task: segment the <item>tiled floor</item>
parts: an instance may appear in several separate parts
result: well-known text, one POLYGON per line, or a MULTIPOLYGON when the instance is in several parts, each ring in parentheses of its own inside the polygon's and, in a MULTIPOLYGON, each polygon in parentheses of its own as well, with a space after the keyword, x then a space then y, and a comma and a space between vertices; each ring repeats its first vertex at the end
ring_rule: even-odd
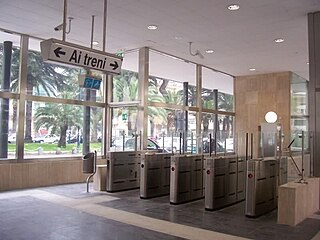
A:
POLYGON ((29 240, 52 239, 56 240, 83 239, 87 240, 124 239, 236 239, 240 238, 259 239, 287 239, 291 240, 316 239, 315 235, 320 231, 320 214, 307 219, 295 227, 276 224, 276 211, 254 219, 244 217, 244 202, 218 211, 210 212, 204 210, 204 200, 178 205, 170 205, 168 196, 146 200, 139 199, 139 190, 134 190, 115 193, 101 193, 97 192, 87 194, 85 184, 74 184, 20 191, 0 192, 0 240, 18 240, 22 239, 29 240))

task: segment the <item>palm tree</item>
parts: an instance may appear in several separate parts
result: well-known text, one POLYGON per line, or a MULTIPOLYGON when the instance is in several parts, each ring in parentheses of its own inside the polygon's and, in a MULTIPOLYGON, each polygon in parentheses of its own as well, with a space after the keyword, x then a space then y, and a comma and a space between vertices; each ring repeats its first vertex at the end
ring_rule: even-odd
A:
MULTIPOLYGON (((82 125, 82 109, 80 106, 76 106, 67 104, 45 103, 45 106, 37 108, 34 117, 35 121, 34 123, 36 131, 42 127, 46 127, 47 129, 51 129, 51 133, 57 133, 61 136, 58 143, 58 147, 66 147, 66 143, 67 131, 70 127, 74 126, 79 127, 82 125)), ((69 93, 63 93, 64 95, 69 93)))
MULTIPOLYGON (((70 68, 63 68, 66 69, 62 72, 58 72, 57 69, 62 69, 58 67, 58 66, 44 62, 39 52, 33 51, 29 51, 28 55, 27 78, 27 86, 26 88, 27 94, 33 94, 34 89, 37 94, 48 96, 56 96, 57 93, 63 90, 65 86, 69 86, 66 82, 68 77, 73 70, 70 68)), ((31 135, 32 131, 31 127, 32 117, 32 101, 27 101, 26 106, 26 120, 25 141, 29 142, 33 140, 31 135)), ((11 84, 11 89, 18 89, 18 85, 19 81, 18 74, 19 69, 14 66, 20 64, 15 64, 17 60, 13 61, 13 63, 13 76, 17 76, 13 80, 11 84)), ((15 53, 19 55, 20 50, 15 53)))
MULTIPOLYGON (((233 111, 233 95, 228 94, 224 93, 219 93, 218 96, 218 108, 219 110, 223 110, 231 112, 233 111)), ((218 130, 222 130, 225 133, 226 137, 230 137, 231 134, 232 136, 232 128, 233 122, 233 118, 229 116, 225 116, 222 121, 222 129, 218 129, 218 130)))

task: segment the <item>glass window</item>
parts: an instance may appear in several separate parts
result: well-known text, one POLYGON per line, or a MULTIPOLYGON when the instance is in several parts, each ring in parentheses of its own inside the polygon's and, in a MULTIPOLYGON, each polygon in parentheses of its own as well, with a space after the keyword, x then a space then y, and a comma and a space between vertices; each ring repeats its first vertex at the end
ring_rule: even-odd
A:
POLYGON ((231 112, 235 111, 234 110, 233 105, 233 95, 228 94, 220 92, 218 92, 218 110, 226 111, 231 112))
POLYGON ((291 115, 308 115, 308 84, 306 80, 294 74, 291 83, 291 115))
POLYGON ((233 116, 223 115, 218 115, 218 122, 217 127, 218 125, 217 134, 217 139, 218 143, 222 145, 223 151, 229 152, 233 152, 234 150, 234 125, 233 116))
POLYGON ((115 102, 127 102, 134 101, 138 99, 138 73, 122 69, 120 74, 118 75, 114 75, 113 78, 113 84, 112 101, 115 102))
POLYGON ((179 105, 183 105, 184 94, 183 93, 184 86, 183 83, 172 81, 166 79, 162 79, 155 77, 150 76, 149 79, 149 93, 148 100, 151 102, 158 102, 172 104, 179 105))
POLYGON ((170 152, 175 152, 180 150, 180 135, 184 130, 184 111, 176 109, 168 109, 152 107, 148 107, 148 139, 149 139, 157 143, 160 147, 160 148, 170 152))
MULTIPOLYGON (((84 133, 83 128, 84 110, 84 106, 49 102, 35 102, 27 101, 26 106, 25 142, 24 149, 25 158, 32 158, 55 157, 67 156, 82 155, 84 133)), ((96 107, 90 107, 90 126, 89 147, 90 151, 96 150, 99 155, 102 151, 101 138, 102 140, 102 117, 103 109, 96 107)))
POLYGON ((154 102, 160 102, 174 104, 179 105, 183 105, 184 91, 188 98, 188 106, 196 106, 196 65, 170 55, 151 50, 150 49, 149 60, 150 58, 149 71, 149 89, 148 91, 150 100, 154 102))
POLYGON ((202 69, 202 104, 205 109, 215 109, 215 97, 214 90, 217 90, 219 92, 218 97, 218 109, 226 111, 233 111, 233 77, 223 73, 204 67, 202 69))
MULTIPOLYGON (((112 151, 135 150, 135 145, 141 139, 138 139, 139 134, 137 131, 136 123, 137 121, 137 114, 138 112, 136 107, 122 107, 118 108, 112 108, 112 137, 110 145, 110 150, 112 151)), ((139 146, 140 148, 140 143, 139 146)))
POLYGON ((121 71, 119 75, 114 75, 112 82, 113 87, 112 90, 112 102, 125 102, 134 101, 138 100, 138 51, 133 51, 135 52, 126 53, 123 59, 122 67, 121 71))
POLYGON ((0 160, 12 159, 16 157, 16 150, 17 132, 18 114, 17 109, 18 101, 12 99, 0 98, 0 119, 1 123, 0 128, 0 160))

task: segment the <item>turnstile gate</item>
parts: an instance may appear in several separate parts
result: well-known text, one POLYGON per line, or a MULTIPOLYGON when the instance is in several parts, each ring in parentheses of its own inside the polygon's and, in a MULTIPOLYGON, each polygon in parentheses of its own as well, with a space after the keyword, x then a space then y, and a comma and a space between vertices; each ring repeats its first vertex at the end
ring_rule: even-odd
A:
POLYGON ((245 162, 244 158, 239 158, 236 156, 225 156, 223 157, 209 156, 205 158, 206 165, 205 172, 205 210, 213 210, 217 209, 236 203, 245 199, 245 162))
POLYGON ((246 216, 251 217, 255 217, 261 215, 274 209, 277 207, 277 200, 278 178, 279 164, 278 160, 272 159, 270 160, 252 159, 247 161, 247 171, 246 194, 246 205, 245 212, 246 216))
POLYGON ((140 198, 148 198, 166 195, 170 193, 170 163, 172 154, 168 153, 146 153, 141 155, 140 184, 140 198))
POLYGON ((126 151, 122 152, 107 152, 107 166, 106 187, 106 191, 111 192, 139 188, 140 184, 140 170, 141 152, 137 151, 126 151))
POLYGON ((204 183, 203 178, 204 164, 204 160, 202 155, 175 155, 171 157, 171 163, 170 186, 170 203, 177 204, 199 199, 204 197, 204 183))

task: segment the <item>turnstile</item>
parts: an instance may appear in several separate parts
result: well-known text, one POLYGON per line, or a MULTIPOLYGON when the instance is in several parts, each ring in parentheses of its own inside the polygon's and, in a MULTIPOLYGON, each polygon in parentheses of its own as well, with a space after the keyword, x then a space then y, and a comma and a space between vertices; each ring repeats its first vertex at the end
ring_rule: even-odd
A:
POLYGON ((166 195, 170 193, 170 163, 172 154, 168 153, 146 153, 141 155, 140 179, 140 198, 148 198, 166 195))
POLYGON ((220 157, 210 156, 205 157, 206 161, 205 176, 205 210, 214 210, 236 203, 245 199, 245 159, 235 156, 226 156, 220 157))
POLYGON ((246 216, 251 217, 256 217, 272 210, 277 207, 277 201, 278 177, 278 171, 279 167, 278 160, 272 159, 252 159, 247 161, 247 171, 246 194, 246 205, 245 212, 246 216))
POLYGON ((137 151, 125 151, 121 152, 107 152, 107 166, 106 187, 106 191, 111 192, 139 188, 140 184, 140 170, 141 152, 137 151))
POLYGON ((187 202, 194 200, 199 199, 204 197, 204 183, 203 179, 204 175, 204 159, 202 155, 194 154, 196 155, 175 155, 171 157, 171 163, 170 186, 170 204, 177 204, 187 202))

